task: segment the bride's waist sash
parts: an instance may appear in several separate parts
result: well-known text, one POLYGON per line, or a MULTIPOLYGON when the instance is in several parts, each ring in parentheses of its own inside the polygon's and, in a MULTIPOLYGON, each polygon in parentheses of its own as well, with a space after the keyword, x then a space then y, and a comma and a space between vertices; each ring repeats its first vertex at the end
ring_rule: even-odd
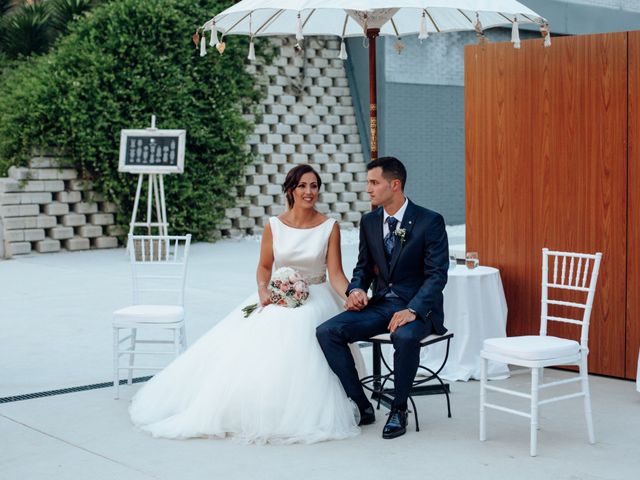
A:
POLYGON ((309 285, 314 285, 318 284, 325 283, 327 279, 326 274, 319 274, 321 275, 309 276, 303 276, 304 280, 306 280, 309 285))

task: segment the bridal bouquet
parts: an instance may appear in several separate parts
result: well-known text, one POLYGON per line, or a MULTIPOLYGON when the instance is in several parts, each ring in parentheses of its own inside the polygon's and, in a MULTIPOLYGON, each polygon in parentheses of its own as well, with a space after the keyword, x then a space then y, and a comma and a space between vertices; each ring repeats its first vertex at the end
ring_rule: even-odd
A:
MULTIPOLYGON (((309 286, 307 281, 294 269, 287 267, 282 267, 274 272, 268 288, 271 294, 271 303, 289 308, 296 308, 302 305, 307 299, 309 295, 309 286)), ((246 306, 242 309, 245 319, 258 308, 258 304, 254 304, 246 306)))

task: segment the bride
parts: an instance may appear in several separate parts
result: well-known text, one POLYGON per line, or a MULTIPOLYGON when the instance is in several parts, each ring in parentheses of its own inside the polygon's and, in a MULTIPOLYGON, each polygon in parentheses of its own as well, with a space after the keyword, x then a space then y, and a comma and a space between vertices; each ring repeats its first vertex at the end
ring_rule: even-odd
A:
MULTIPOLYGON (((179 357, 142 387, 133 398, 130 413, 133 423, 154 436, 167 438, 214 437, 232 437, 245 443, 309 443, 350 437, 359 434, 357 411, 328 365, 316 339, 315 330, 318 325, 342 311, 348 282, 342 270, 339 228, 335 220, 323 216, 315 208, 321 183, 319 174, 310 165, 298 165, 288 173, 283 186, 289 209, 279 217, 271 217, 263 232, 257 275, 258 292, 246 299, 179 357), (310 283, 309 299, 299 308, 287 308, 270 304, 268 286, 273 268, 292 267, 310 283), (242 307, 258 302, 263 308, 244 318, 242 307), (328 269, 330 284, 325 280, 328 269)), ((363 364, 359 352, 353 349, 355 362, 363 364)))

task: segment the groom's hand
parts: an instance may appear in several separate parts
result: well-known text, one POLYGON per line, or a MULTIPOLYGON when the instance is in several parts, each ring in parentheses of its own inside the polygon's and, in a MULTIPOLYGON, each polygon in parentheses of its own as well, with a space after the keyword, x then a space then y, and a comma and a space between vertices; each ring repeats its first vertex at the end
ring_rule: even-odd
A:
POLYGON ((368 303, 368 296, 362 289, 356 288, 350 292, 345 305, 346 310, 351 311, 359 311, 366 307, 368 303))
POLYGON ((393 333, 400 327, 408 323, 412 322, 416 320, 416 315, 408 309, 404 309, 395 313, 392 318, 388 326, 388 330, 393 333))

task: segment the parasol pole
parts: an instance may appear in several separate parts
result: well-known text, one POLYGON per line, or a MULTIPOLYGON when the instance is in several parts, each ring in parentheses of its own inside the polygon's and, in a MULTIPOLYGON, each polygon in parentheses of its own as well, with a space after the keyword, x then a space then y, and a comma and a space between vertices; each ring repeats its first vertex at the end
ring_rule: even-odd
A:
MULTIPOLYGON (((377 133, 377 102, 376 61, 376 39, 379 34, 379 29, 370 28, 366 30, 366 35, 368 40, 369 62, 369 88, 370 110, 370 161, 378 159, 377 133)), ((374 341, 373 350, 373 374, 374 378, 373 387, 378 392, 381 388, 381 359, 382 357, 380 345, 374 341)), ((372 203, 371 212, 377 208, 372 203)), ((375 291, 375 279, 373 287, 375 291)))
POLYGON ((376 70, 376 39, 379 35, 379 29, 375 28, 369 28, 366 32, 369 45, 368 49, 369 53, 369 88, 370 110, 370 161, 377 159, 378 155, 377 126, 377 93, 376 70))

